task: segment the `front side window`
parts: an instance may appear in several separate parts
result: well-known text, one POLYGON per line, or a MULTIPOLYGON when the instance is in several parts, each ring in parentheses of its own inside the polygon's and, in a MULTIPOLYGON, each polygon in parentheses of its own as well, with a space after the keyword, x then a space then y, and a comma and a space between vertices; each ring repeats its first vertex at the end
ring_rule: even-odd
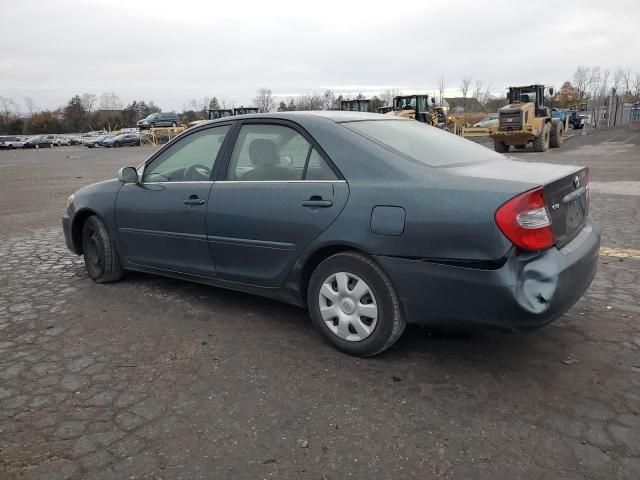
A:
POLYGON ((230 127, 228 125, 208 129, 193 133, 175 143, 156 158, 146 168, 143 175, 143 182, 209 181, 215 161, 230 127))

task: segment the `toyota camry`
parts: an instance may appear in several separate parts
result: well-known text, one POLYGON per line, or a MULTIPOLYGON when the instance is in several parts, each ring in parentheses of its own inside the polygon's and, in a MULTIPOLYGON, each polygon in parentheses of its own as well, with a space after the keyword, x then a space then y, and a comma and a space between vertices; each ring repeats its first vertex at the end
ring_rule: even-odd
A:
POLYGON ((584 293, 595 275, 600 241, 599 228, 589 219, 589 170, 584 167, 520 162, 441 130, 409 119, 354 112, 300 112, 229 117, 193 126, 138 166, 121 168, 118 178, 84 187, 70 196, 62 221, 67 245, 74 254, 83 255, 89 277, 100 283, 120 280, 127 270, 147 272, 270 297, 308 308, 314 326, 335 347, 350 354, 368 356, 384 351, 400 337, 407 323, 441 326, 524 330, 546 325, 567 311, 584 293))

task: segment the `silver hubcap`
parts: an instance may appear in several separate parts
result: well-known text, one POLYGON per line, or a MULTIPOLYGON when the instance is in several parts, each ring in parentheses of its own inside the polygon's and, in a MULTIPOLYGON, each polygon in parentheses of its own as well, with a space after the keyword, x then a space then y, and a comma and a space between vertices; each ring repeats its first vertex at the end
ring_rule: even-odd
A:
POLYGON ((335 335, 344 340, 351 341, 360 341, 366 339, 374 331, 378 317, 378 308, 376 300, 370 287, 358 276, 345 272, 338 272, 326 278, 321 287, 319 294, 320 313, 326 325, 335 335))

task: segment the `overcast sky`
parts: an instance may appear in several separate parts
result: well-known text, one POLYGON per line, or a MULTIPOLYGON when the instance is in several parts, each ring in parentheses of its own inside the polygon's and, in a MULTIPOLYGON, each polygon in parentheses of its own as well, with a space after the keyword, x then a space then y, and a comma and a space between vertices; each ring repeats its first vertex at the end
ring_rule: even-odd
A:
POLYGON ((165 110, 180 110, 189 99, 215 96, 248 105, 259 87, 269 87, 275 94, 285 96, 332 89, 338 93, 370 95, 391 87, 410 92, 434 93, 439 75, 446 76, 449 95, 454 95, 465 75, 490 83, 493 91, 501 93, 508 84, 542 83, 558 87, 571 76, 577 65, 597 65, 603 68, 629 67, 640 73, 640 0, 558 1, 400 1, 363 2, 323 0, 319 2, 264 0, 260 1, 130 0, 0 0, 0 95, 13 98, 24 112, 24 96, 32 97, 39 108, 62 106, 73 94, 116 92, 125 103, 135 99, 153 100, 165 110))

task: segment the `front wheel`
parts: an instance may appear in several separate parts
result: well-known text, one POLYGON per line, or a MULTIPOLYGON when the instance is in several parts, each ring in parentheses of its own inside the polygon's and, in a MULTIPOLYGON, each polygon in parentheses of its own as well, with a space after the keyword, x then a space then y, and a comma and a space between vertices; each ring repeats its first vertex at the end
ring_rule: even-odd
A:
POLYGON ((113 147, 116 148, 120 147, 120 143, 118 142, 114 142, 113 147))
POLYGON ((497 141, 498 140, 494 141, 494 149, 496 152, 503 153, 507 153, 511 146, 504 143, 505 142, 497 141))
POLYGON ((320 263, 311 276, 307 297, 308 305, 313 324, 332 345, 343 352, 358 356, 373 356, 389 348, 401 335, 406 325, 401 311, 399 299, 390 280, 383 270, 368 256, 355 252, 343 252, 332 256, 320 263))
POLYGON ((171 124, 173 128, 177 127, 177 123, 176 122, 172 122, 172 124, 171 124))
POLYGON ((105 283, 117 281, 121 279, 124 273, 115 244, 111 240, 104 224, 97 216, 92 215, 84 223, 82 233, 82 250, 84 257, 86 269, 90 277, 97 283, 105 283))

